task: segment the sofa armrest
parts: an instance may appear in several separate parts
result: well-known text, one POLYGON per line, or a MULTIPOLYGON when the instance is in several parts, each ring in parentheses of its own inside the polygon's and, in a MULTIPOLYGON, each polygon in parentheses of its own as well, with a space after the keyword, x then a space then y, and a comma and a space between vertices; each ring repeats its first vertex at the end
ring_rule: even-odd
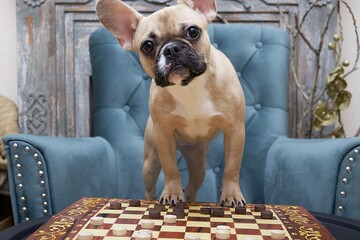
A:
POLYGON ((265 201, 269 203, 302 205, 310 210, 344 216, 356 219, 360 219, 360 189, 358 185, 360 181, 360 138, 334 139, 297 139, 279 138, 271 147, 268 153, 266 161, 265 180, 265 201))
POLYGON ((8 162, 9 182, 15 223, 19 223, 23 221, 57 213, 80 198, 84 196, 112 197, 117 195, 118 187, 116 162, 112 148, 108 142, 102 138, 98 137, 92 138, 71 138, 49 137, 19 134, 5 136, 4 141, 8 162))

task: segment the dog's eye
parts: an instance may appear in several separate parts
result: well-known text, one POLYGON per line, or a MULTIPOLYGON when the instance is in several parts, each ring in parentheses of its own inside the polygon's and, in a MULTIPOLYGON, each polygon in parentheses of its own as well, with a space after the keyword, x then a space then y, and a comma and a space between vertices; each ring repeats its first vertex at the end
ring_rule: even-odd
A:
POLYGON ((193 39, 197 39, 199 37, 200 33, 200 32, 199 28, 195 26, 192 26, 188 28, 187 34, 189 38, 193 39))
POLYGON ((154 49, 154 44, 151 40, 147 40, 143 43, 142 48, 142 50, 147 53, 151 53, 154 49))

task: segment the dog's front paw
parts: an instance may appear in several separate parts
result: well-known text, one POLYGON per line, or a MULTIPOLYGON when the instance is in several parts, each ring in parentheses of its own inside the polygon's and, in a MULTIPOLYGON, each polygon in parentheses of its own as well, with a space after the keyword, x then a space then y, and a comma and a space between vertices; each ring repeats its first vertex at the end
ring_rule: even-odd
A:
POLYGON ((223 206, 231 207, 238 206, 242 206, 246 205, 246 203, 240 188, 239 184, 235 182, 228 182, 224 183, 223 181, 221 196, 220 197, 220 204, 223 206))
POLYGON ((164 189, 162 194, 160 198, 160 203, 165 204, 170 204, 174 205, 178 202, 183 202, 184 200, 184 191, 181 185, 181 182, 175 181, 173 182, 171 182, 165 183, 164 189))

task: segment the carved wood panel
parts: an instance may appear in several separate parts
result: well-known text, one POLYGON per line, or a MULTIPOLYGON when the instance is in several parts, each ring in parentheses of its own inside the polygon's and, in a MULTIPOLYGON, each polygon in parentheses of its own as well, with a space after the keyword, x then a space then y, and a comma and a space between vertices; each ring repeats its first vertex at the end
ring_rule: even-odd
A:
MULTIPOLYGON (((77 137, 91 136, 91 89, 90 78, 91 72, 88 48, 88 38, 91 32, 100 26, 95 13, 95 0, 17 0, 18 40, 18 67, 20 127, 22 132, 43 135, 77 137)), ((286 29, 284 20, 294 25, 294 14, 303 14, 313 0, 218 0, 219 21, 223 21, 231 23, 238 22, 249 24, 258 23, 276 26, 286 29), (281 16, 277 3, 284 14, 281 16)), ((304 111, 304 105, 295 84, 290 78, 289 91, 289 136, 297 136, 296 129, 304 111)), ((310 50, 300 41, 297 46, 297 67, 301 69, 299 77, 302 84, 307 85, 313 69, 308 58, 310 50)), ((312 14, 312 20, 304 25, 304 31, 308 34, 314 34, 322 25, 322 19, 326 16, 322 8, 327 8, 332 4, 330 0, 321 0, 317 2, 318 6, 312 14)), ((175 4, 176 0, 146 0, 138 1, 132 0, 127 2, 145 15, 169 5, 175 4)), ((327 73, 334 63, 324 61, 322 66, 320 74, 327 73)), ((336 17, 331 22, 329 35, 334 34, 336 23, 336 17)))

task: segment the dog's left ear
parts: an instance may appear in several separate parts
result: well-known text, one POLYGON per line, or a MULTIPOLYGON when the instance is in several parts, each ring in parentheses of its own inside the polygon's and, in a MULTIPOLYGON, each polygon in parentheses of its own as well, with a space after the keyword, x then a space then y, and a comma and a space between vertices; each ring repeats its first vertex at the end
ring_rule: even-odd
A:
POLYGON ((195 10, 196 10, 204 14, 206 17, 209 23, 213 21, 216 17, 217 8, 216 5, 216 0, 178 0, 178 4, 184 4, 195 10))

